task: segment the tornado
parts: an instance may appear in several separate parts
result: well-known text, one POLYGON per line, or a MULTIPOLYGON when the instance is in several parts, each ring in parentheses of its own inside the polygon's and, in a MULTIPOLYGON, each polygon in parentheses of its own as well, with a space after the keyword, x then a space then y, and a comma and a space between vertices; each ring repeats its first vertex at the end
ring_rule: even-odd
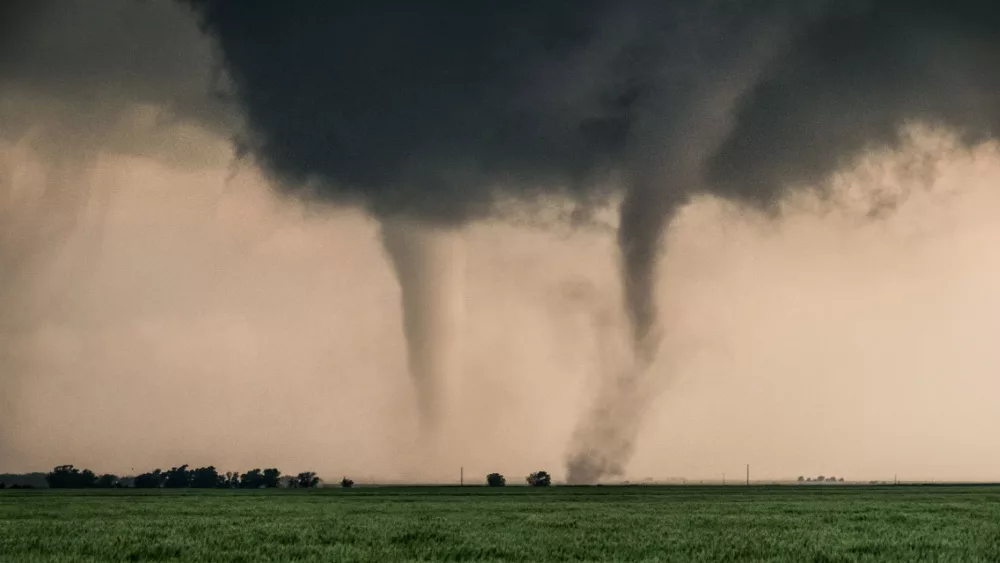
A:
POLYGON ((405 340, 409 370, 415 390, 421 434, 428 439, 435 436, 447 414, 449 381, 454 379, 461 355, 459 344, 463 306, 463 242, 452 233, 403 218, 395 217, 382 220, 380 230, 382 243, 399 283, 403 335, 405 340))

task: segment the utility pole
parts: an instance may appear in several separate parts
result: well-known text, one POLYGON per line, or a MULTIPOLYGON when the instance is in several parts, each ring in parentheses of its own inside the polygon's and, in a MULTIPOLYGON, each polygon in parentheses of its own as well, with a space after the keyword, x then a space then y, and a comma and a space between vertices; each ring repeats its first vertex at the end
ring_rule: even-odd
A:
POLYGON ((748 463, 746 466, 746 485, 749 486, 750 484, 750 466, 748 463))
POLYGON ((722 483, 724 487, 726 483, 726 474, 723 472, 722 476, 723 478, 722 483))
POLYGON ((464 466, 463 466, 461 467, 460 468, 460 486, 464 486, 464 466))

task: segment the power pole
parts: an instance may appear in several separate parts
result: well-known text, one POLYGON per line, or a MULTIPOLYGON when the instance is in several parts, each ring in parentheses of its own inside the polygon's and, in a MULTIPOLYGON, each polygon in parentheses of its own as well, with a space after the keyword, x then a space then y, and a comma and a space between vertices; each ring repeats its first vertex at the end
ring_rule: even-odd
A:
POLYGON ((464 466, 463 466, 461 467, 460 468, 460 486, 464 486, 464 466))
POLYGON ((746 485, 749 486, 750 484, 750 466, 748 463, 746 466, 746 485))
POLYGON ((722 475, 723 478, 722 483, 724 487, 726 483, 726 475, 724 472, 722 475))

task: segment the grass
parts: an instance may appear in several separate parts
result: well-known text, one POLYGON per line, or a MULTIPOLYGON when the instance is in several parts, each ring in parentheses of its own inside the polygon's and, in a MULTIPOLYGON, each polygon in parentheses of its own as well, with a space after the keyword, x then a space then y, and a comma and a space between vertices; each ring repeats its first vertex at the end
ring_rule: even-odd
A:
POLYGON ((361 488, 352 490, 273 491, 0 491, 0 562, 151 561, 247 562, 266 561, 830 561, 1000 561, 1000 487, 914 486, 640 487, 554 487, 550 489, 464 487, 361 488))

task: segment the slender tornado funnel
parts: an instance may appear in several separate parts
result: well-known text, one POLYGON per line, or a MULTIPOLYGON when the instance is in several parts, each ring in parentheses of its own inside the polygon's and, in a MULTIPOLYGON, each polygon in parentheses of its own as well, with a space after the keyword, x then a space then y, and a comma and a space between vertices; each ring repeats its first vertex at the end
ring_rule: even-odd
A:
POLYGON ((401 218, 388 218, 381 222, 381 238, 400 285, 403 331, 406 342, 409 369, 414 384, 422 434, 429 435, 436 433, 446 415, 449 382, 457 368, 458 328, 462 312, 462 241, 453 233, 401 218))

